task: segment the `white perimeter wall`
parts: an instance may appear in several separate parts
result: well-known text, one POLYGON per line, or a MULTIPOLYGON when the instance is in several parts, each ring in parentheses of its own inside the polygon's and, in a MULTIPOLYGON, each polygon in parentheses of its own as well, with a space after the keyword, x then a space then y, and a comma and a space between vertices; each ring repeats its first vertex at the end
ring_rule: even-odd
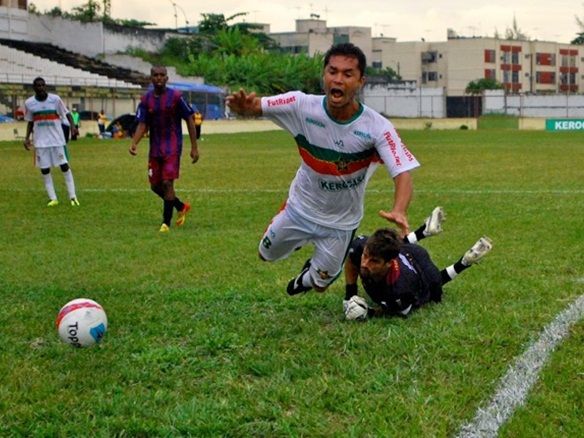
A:
POLYGON ((159 50, 164 43, 166 36, 165 32, 145 31, 117 28, 111 29, 100 23, 82 23, 77 21, 67 20, 58 17, 40 16, 12 8, 0 7, 0 38, 16 39, 37 42, 49 43, 65 49, 91 57, 95 57, 101 54, 111 54, 125 51, 129 47, 138 48, 154 52, 159 50))
POLYGON ((446 98, 444 88, 418 88, 407 86, 402 86, 389 84, 387 85, 365 85, 362 92, 362 98, 364 103, 368 106, 385 115, 392 117, 419 118, 419 117, 436 118, 442 118, 446 117, 446 98))
POLYGON ((506 114, 524 117, 572 118, 584 118, 584 95, 570 95, 566 94, 556 95, 511 95, 505 96, 504 90, 486 90, 484 94, 483 103, 483 114, 495 113, 506 114))

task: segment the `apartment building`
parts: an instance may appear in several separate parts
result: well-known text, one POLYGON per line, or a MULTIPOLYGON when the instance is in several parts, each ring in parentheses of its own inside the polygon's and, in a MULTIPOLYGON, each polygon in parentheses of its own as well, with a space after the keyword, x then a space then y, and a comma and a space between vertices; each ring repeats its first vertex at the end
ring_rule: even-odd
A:
POLYGON ((317 53, 324 53, 334 44, 346 42, 350 42, 360 47, 365 54, 368 60, 371 59, 373 41, 370 27, 349 26, 337 27, 327 27, 326 20, 322 20, 318 18, 312 18, 308 19, 296 19, 295 32, 271 33, 270 35, 282 48, 290 53, 303 53, 313 56, 317 53))
POLYGON ((406 81, 415 81, 421 88, 444 88, 447 96, 464 96, 467 85, 472 81, 484 78, 494 79, 501 83, 509 94, 525 94, 578 93, 584 91, 584 47, 580 46, 546 41, 522 41, 485 37, 459 37, 449 29, 447 41, 439 42, 414 41, 398 42, 395 38, 381 37, 371 37, 371 28, 354 26, 328 27, 326 21, 315 17, 308 19, 297 19, 295 32, 273 33, 269 35, 290 53, 305 53, 311 56, 317 53, 324 53, 333 43, 352 42, 363 50, 370 66, 381 68, 391 67, 406 81))
POLYGON ((447 96, 462 96, 469 82, 483 78, 494 79, 503 84, 508 93, 515 94, 577 93, 583 90, 583 83, 584 47, 575 45, 541 41, 521 41, 482 37, 478 38, 467 38, 453 37, 444 42, 399 42, 386 38, 373 38, 373 49, 375 65, 379 67, 390 67, 399 72, 404 80, 415 80, 422 87, 432 87, 445 88, 447 96))

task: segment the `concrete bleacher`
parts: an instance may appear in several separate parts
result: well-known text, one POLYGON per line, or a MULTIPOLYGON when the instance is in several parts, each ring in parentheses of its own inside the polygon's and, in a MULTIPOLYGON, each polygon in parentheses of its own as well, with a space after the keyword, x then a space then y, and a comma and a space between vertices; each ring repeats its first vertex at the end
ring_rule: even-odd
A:
POLYGON ((117 88, 141 88, 140 85, 118 79, 114 79, 101 75, 66 65, 13 48, 0 43, 0 82, 11 83, 32 83, 35 77, 42 76, 46 81, 52 85, 73 86, 87 86, 117 88))
MULTIPOLYGON (((64 85, 81 85, 103 87, 116 87, 133 88, 142 87, 149 84, 149 77, 139 72, 111 65, 94 58, 89 57, 60 48, 51 44, 12 40, 0 39, 0 48, 16 50, 20 56, 16 56, 16 64, 21 63, 25 68, 38 66, 38 59, 54 64, 42 64, 50 68, 44 71, 45 76, 51 74, 64 85), (59 69, 56 74, 52 70, 56 64, 68 69, 59 69), (30 62, 22 63, 20 58, 26 58, 30 62), (79 83, 72 83, 72 79, 82 81, 79 83), (87 76, 88 72, 93 76, 87 76), (86 72, 80 74, 79 71, 86 72)), ((29 74, 27 70, 18 69, 22 74, 29 74)), ((10 78, 16 79, 12 71, 10 78)), ((0 76, 0 82, 4 78, 0 76)))

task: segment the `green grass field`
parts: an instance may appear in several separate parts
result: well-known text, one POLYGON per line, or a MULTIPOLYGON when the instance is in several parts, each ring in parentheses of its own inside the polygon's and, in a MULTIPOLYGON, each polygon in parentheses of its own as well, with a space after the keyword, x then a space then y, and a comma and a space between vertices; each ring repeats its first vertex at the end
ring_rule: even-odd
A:
MULTIPOLYGON (((443 234, 423 242, 440 268, 454 261, 484 233, 496 244, 491 255, 447 286, 443 303, 423 308, 407 319, 384 318, 361 323, 344 321, 342 311, 343 283, 339 280, 326 293, 287 297, 285 284, 299 270, 311 249, 306 247, 287 260, 271 265, 257 259, 258 239, 283 200, 300 160, 290 137, 282 132, 205 136, 198 165, 184 161, 177 193, 194 206, 185 226, 160 236, 161 202, 147 189, 145 140, 136 158, 127 154, 128 142, 81 140, 71 145, 72 164, 82 207, 74 208, 65 203, 48 210, 42 179, 19 142, 0 143, 3 162, 0 183, 0 436, 98 436, 361 437, 452 437, 488 401, 507 369, 549 322, 583 292, 584 276, 582 245, 584 238, 584 134, 492 130, 484 131, 403 131, 402 137, 424 166, 414 172, 415 194, 409 214, 412 226, 420 224, 435 205, 443 205, 448 215, 443 234), (61 305, 78 296, 100 301, 109 315, 109 330, 99 347, 77 350, 59 341, 53 322, 61 305)), ((584 381, 584 324, 581 320, 551 357, 525 403, 499 433, 506 437, 574 437, 583 435, 584 381)), ((361 233, 385 225, 376 212, 391 206, 393 186, 381 168, 369 185, 361 233)), ((61 201, 67 199, 63 179, 58 169, 53 176, 61 201)))

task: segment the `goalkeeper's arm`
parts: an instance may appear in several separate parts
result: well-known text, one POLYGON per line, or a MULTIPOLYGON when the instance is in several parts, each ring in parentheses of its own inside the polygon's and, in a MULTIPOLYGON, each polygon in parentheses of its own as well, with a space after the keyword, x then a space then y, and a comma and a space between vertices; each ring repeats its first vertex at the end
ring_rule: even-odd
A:
POLYGON ((346 261, 344 270, 345 276, 345 300, 349 300, 353 296, 358 294, 358 286, 357 284, 359 272, 359 267, 354 265, 349 256, 346 261))

